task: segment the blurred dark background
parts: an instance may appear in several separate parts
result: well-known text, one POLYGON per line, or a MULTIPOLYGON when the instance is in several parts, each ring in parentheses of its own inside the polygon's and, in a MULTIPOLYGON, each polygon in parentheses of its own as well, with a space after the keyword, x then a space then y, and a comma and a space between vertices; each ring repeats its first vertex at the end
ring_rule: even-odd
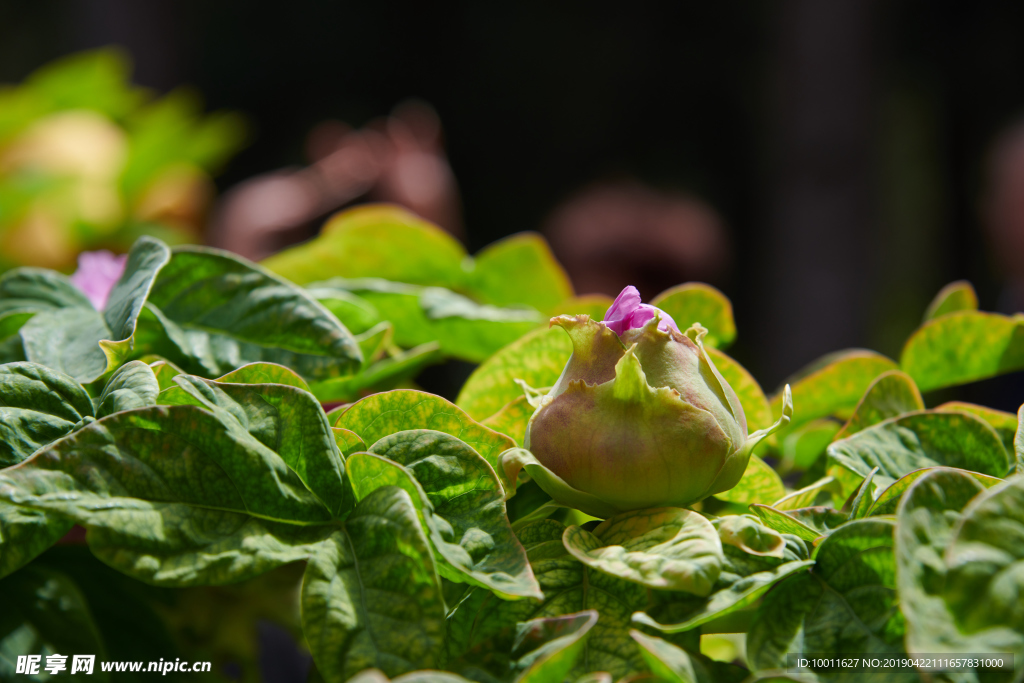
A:
POLYGON ((740 337, 732 352, 771 390, 787 375, 826 351, 865 345, 895 357, 935 292, 949 280, 972 280, 985 310, 1000 307, 1004 282, 985 237, 983 204, 988 153, 995 137, 1024 113, 1024 7, 1020 2, 797 0, 654 3, 567 2, 461 3, 227 0, 1 0, 0 5, 0 82, 16 82, 55 57, 94 46, 121 45, 135 60, 135 82, 163 91, 187 82, 202 93, 208 108, 239 110, 251 121, 250 143, 217 180, 220 190, 280 167, 305 164, 305 136, 325 118, 362 126, 412 96, 434 105, 444 128, 444 145, 460 190, 466 243, 471 251, 517 231, 540 229, 557 206, 594 183, 628 181, 662 193, 684 193, 716 211, 732 251, 731 263, 708 278, 734 301, 740 337))

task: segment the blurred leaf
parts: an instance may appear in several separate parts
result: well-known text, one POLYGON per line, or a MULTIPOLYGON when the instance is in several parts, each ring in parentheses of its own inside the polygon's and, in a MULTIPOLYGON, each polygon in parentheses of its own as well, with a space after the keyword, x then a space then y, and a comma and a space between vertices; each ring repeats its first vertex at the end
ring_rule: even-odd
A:
POLYGON ((951 313, 963 311, 978 311, 978 301, 977 296, 971 283, 965 280, 960 280, 944 286, 930 303, 925 313, 923 322, 927 322, 951 313))
POLYGON ((779 445, 779 450, 782 457, 780 469, 786 471, 793 469, 804 471, 811 469, 825 452, 828 444, 832 442, 835 436, 841 429, 842 425, 832 418, 820 418, 811 421, 786 434, 779 445))
POLYGON ((737 362, 723 352, 711 347, 704 347, 715 366, 727 382, 737 394, 746 417, 748 433, 770 427, 775 421, 768 400, 760 386, 750 373, 737 362))
MULTIPOLYGON (((73 526, 72 522, 57 514, 20 507, 0 501, 0 579, 25 565, 64 536, 73 526)), ((0 626, 0 634, 4 630, 0 626)))
MULTIPOLYGON (((441 397, 423 392, 408 390, 397 390, 373 395, 355 403, 344 412, 334 425, 355 432, 366 444, 372 444, 389 435, 408 430, 427 429, 449 434, 466 443, 484 458, 500 478, 504 470, 500 467, 499 456, 502 452, 516 446, 511 438, 480 425, 461 410, 441 397)), ((509 482, 502 480, 503 487, 509 492, 509 482)))
POLYGON ((653 637, 636 630, 632 630, 629 635, 639 644, 641 653, 656 679, 669 683, 697 683, 698 679, 689 656, 684 650, 659 638, 653 637))
POLYGON ((826 497, 834 500, 842 495, 842 484, 835 476, 826 476, 805 487, 786 495, 773 503, 772 507, 781 510, 791 510, 818 505, 820 499, 826 497))
POLYGON ((695 282, 682 284, 669 289, 657 295, 650 304, 668 313, 676 322, 681 331, 698 322, 708 330, 708 334, 704 339, 704 345, 716 348, 727 348, 736 337, 736 330, 731 303, 727 297, 718 290, 710 285, 695 282))
POLYGON ((740 481, 735 487, 727 491, 715 494, 716 498, 730 502, 743 504, 760 503, 770 503, 786 495, 784 484, 778 474, 758 456, 751 455, 746 469, 740 481))
POLYGON ((338 318, 353 334, 361 334, 383 321, 382 316, 375 306, 365 299, 347 290, 329 286, 328 283, 315 283, 307 286, 307 292, 338 318))
POLYGON ((313 383, 310 390, 322 401, 328 402, 352 400, 371 390, 388 391, 398 384, 417 375, 423 368, 439 362, 444 358, 436 342, 430 342, 383 359, 370 365, 356 374, 313 383))
POLYGON ((910 376, 898 370, 893 370, 879 375, 871 384, 858 403, 852 416, 834 438, 834 440, 842 439, 880 422, 906 413, 923 410, 925 406, 919 391, 910 376))
POLYGON ((263 261, 266 268, 300 285, 336 277, 352 278, 371 277, 397 282, 460 289, 467 277, 462 265, 467 253, 454 238, 436 226, 397 206, 383 205, 370 205, 341 211, 329 220, 319 236, 308 242, 285 250, 263 261))
POLYGON ((399 486, 408 492, 426 528, 425 532, 443 560, 437 569, 449 580, 481 586, 507 599, 526 597, 542 598, 542 594, 530 568, 525 552, 512 530, 506 514, 503 489, 495 474, 472 448, 450 435, 428 430, 409 430, 385 437, 371 446, 368 453, 354 454, 349 461, 349 476, 357 496, 361 499, 380 486, 389 485, 399 486))
POLYGON ((475 419, 484 419, 498 411, 509 402, 523 395, 523 390, 516 382, 517 378, 536 388, 552 386, 557 380, 572 353, 572 343, 568 335, 561 328, 540 329, 530 333, 502 349, 481 364, 472 374, 463 386, 455 403, 475 419))
POLYGON ((586 295, 576 296, 561 302, 548 311, 552 317, 560 315, 588 315, 591 319, 599 321, 604 319, 605 314, 614 301, 606 295, 590 294, 586 295))
POLYGON ((362 500, 340 529, 319 545, 310 559, 303 582, 301 599, 303 630, 321 675, 327 683, 341 683, 367 668, 378 668, 390 677, 416 669, 433 668, 439 662, 445 631, 445 606, 430 550, 408 493, 394 486, 378 488, 362 500))
POLYGON ((16 464, 27 458, 39 448, 70 433, 83 419, 93 415, 93 407, 90 398, 82 387, 68 376, 38 364, 20 362, 0 365, 0 468, 16 464))
MULTIPOLYGON (((95 654, 99 660, 105 660, 106 654, 102 640, 85 600, 73 580, 63 573, 37 566, 30 566, 0 581, 0 594, 4 595, 4 612, 0 619, 0 679, 44 681, 52 678, 44 670, 46 663, 45 655, 56 653, 79 654, 95 654), (15 664, 19 656, 30 654, 43 655, 39 674, 22 678, 23 672, 16 673, 15 664)), ((110 680, 108 675, 95 665, 93 673, 100 680, 110 680)), ((68 673, 71 669, 71 657, 66 662, 68 673)))
POLYGON ((134 109, 143 97, 142 91, 129 86, 130 64, 129 58, 121 50, 107 48, 77 53, 50 63, 33 72, 24 85, 45 103, 45 111, 84 109, 100 112, 114 119, 121 118, 134 109))
POLYGON ((564 680, 567 674, 572 670, 585 646, 586 640, 598 620, 598 613, 594 609, 578 613, 554 617, 539 618, 517 624, 516 637, 512 649, 511 673, 516 674, 516 683, 556 683, 564 680))
MULTIPOLYGON (((816 419, 833 415, 848 416, 875 378, 882 373, 896 368, 896 364, 891 360, 872 351, 860 350, 849 350, 830 355, 814 364, 790 381, 793 396, 794 414, 790 425, 780 433, 779 438, 801 425, 816 419)), ((781 391, 771 401, 772 410, 776 418, 781 415, 782 397, 781 391)))
POLYGON ((925 323, 913 333, 906 343, 901 354, 900 367, 914 379, 922 392, 971 382, 1024 368, 1024 329, 1021 325, 1024 316, 1018 315, 1013 317, 975 311, 962 311, 951 313, 925 323))
POLYGON ((480 301, 498 306, 523 304, 541 311, 549 311, 574 295, 572 286, 567 275, 552 253, 545 239, 537 233, 526 232, 510 236, 489 245, 474 256, 472 269, 469 273, 468 289, 480 301))
POLYGON ((535 411, 534 407, 529 402, 526 396, 520 396, 507 404, 495 414, 480 422, 480 424, 512 438, 518 446, 522 446, 529 421, 535 411))
MULTIPOLYGON (((997 434, 985 421, 966 413, 925 411, 890 419, 855 434, 845 439, 833 442, 828 449, 830 472, 836 467, 864 478, 875 467, 880 468, 875 478, 877 491, 915 470, 938 466, 958 467, 998 477, 1005 476, 1009 465, 1009 458, 997 434)), ((844 493, 849 494, 853 491, 844 489, 844 493)))
POLYGON ((655 589, 684 591, 707 597, 720 573, 723 561, 722 547, 716 528, 698 513, 679 508, 659 508, 622 513, 609 519, 590 532, 576 526, 567 527, 563 537, 564 546, 577 560, 598 571, 655 589))

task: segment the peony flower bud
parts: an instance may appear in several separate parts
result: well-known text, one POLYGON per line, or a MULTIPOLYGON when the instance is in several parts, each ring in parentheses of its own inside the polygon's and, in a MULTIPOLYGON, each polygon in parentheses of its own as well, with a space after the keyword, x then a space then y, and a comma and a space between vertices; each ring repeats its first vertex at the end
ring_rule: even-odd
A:
POLYGON ((538 401, 526 433, 525 446, 531 453, 514 457, 556 501, 602 517, 622 511, 652 507, 685 506, 736 486, 745 471, 753 445, 789 419, 787 414, 775 427, 748 437, 746 419, 738 398, 705 351, 701 341, 707 331, 697 323, 681 334, 673 320, 659 309, 641 303, 635 288, 626 287, 608 311, 604 322, 593 321, 587 316, 559 316, 550 322, 565 329, 573 342, 573 353, 554 387, 538 401))

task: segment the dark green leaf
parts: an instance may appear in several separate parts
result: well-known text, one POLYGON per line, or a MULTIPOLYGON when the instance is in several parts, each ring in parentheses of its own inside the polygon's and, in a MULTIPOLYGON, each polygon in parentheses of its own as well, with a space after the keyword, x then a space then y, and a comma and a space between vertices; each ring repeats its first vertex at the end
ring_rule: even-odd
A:
POLYGON ((708 334, 704 339, 704 345, 716 348, 727 348, 735 338, 736 330, 731 303, 727 297, 718 290, 710 285, 695 282, 679 285, 663 292, 655 297, 650 304, 665 311, 675 320, 681 331, 698 322, 708 330, 708 334))
POLYGON ((21 312, 40 312, 71 308, 93 309, 90 300, 69 281, 68 277, 51 270, 29 267, 24 267, 7 271, 0 279, 0 315, 16 311, 21 312))
POLYGON ((308 380, 322 380, 346 374, 360 365, 362 358, 355 339, 333 315, 302 289, 241 258, 222 251, 200 247, 178 247, 167 265, 161 271, 150 297, 148 311, 142 318, 147 326, 146 340, 152 351, 216 375, 223 374, 251 362, 264 361, 278 363, 291 368, 308 380))
POLYGON ((10 574, 26 564, 55 543, 71 529, 72 523, 60 515, 16 506, 0 501, 0 578, 10 574))
POLYGON ((143 235, 133 246, 129 253, 123 273, 110 292, 103 314, 103 318, 112 335, 99 343, 115 368, 133 349, 133 339, 139 315, 150 293, 157 275, 170 259, 170 251, 167 246, 158 240, 143 235))
POLYGON ((722 545, 715 527, 698 513, 679 508, 660 508, 622 513, 609 519, 590 532, 576 526, 567 527, 562 543, 575 558, 592 569, 655 589, 683 591, 705 596, 709 594, 721 571, 723 560, 722 545))
POLYGON ((693 663, 686 651, 662 639, 647 635, 637 630, 632 630, 629 635, 639 644, 641 653, 653 674, 658 680, 667 683, 697 683, 698 679, 693 663))
MULTIPOLYGON (((40 567, 30 566, 0 582, 0 595, 4 596, 4 609, 0 617, 0 679, 44 681, 51 678, 45 671, 46 655, 57 653, 67 655, 65 676, 71 673, 73 654, 94 654, 100 662, 106 658, 105 649, 87 604, 74 582, 63 573, 40 567), (15 663, 18 657, 30 654, 43 655, 38 675, 30 676, 16 674, 15 663)), ((97 661, 93 671, 96 680, 109 680, 109 676, 101 671, 97 661)))
POLYGON ((445 606, 429 546, 408 493, 394 486, 378 488, 363 499, 338 531, 322 542, 310 559, 302 586, 302 616, 304 635, 314 655, 318 670, 328 683, 341 683, 364 669, 377 668, 392 676, 417 669, 434 668, 441 657, 445 627, 445 606))
POLYGON ((900 367, 914 379, 921 391, 926 392, 945 387, 963 384, 1024 368, 1024 327, 1020 326, 1024 316, 1018 315, 1013 317, 975 311, 961 311, 948 314, 925 323, 908 339, 901 354, 900 367))
POLYGON ((0 365, 0 468, 15 464, 25 459, 39 448, 70 433, 82 419, 93 415, 93 407, 89 396, 81 386, 68 376, 42 365, 24 362, 0 365))
POLYGON ((516 675, 515 683, 554 683, 562 681, 573 668, 585 646, 586 639, 597 622, 599 615, 594 609, 579 613, 554 617, 539 618, 517 624, 516 637, 511 650, 511 673, 516 675))
POLYGON ((97 417, 102 417, 121 411, 156 405, 159 392, 159 383, 151 367, 140 361, 131 361, 120 367, 111 377, 97 401, 97 417))
POLYGON ((94 553, 110 565, 146 581, 168 585, 216 584, 238 581, 280 565, 308 557, 309 548, 326 534, 316 523, 329 520, 331 516, 280 457, 231 420, 223 420, 192 405, 148 408, 115 414, 87 426, 17 466, 0 471, 0 499, 24 507, 63 515, 88 529, 88 541, 94 553))
POLYGON ((951 313, 963 311, 978 311, 978 298, 971 283, 965 280, 949 283, 942 288, 929 305, 924 315, 924 323, 951 313))

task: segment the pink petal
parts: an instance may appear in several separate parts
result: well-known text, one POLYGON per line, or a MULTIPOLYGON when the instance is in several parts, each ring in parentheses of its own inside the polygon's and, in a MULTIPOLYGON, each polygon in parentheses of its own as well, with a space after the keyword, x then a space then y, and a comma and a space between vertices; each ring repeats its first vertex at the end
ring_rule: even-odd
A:
POLYGON ((96 309, 102 311, 113 287, 124 271, 128 255, 116 255, 108 251, 82 252, 78 259, 78 269, 70 278, 72 284, 85 294, 96 309))
POLYGON ((623 289, 605 314, 604 321, 608 328, 620 335, 631 328, 630 322, 633 314, 641 304, 641 298, 637 289, 633 286, 628 286, 623 289))

